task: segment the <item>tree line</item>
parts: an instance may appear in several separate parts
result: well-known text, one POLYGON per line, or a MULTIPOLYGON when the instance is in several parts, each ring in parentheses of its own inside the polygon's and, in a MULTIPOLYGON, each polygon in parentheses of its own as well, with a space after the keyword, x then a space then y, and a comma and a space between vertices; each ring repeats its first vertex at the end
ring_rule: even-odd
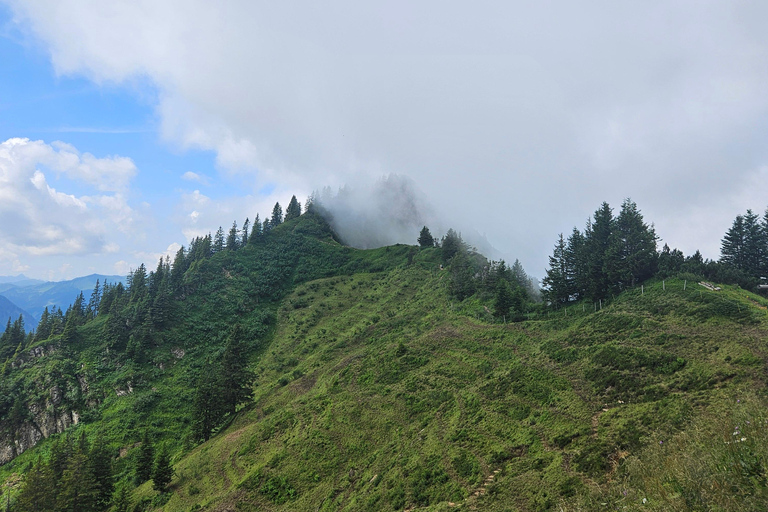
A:
POLYGON ((497 319, 505 321, 521 320, 536 300, 535 287, 532 280, 527 274, 518 259, 510 268, 504 260, 489 260, 479 253, 462 239, 461 234, 450 228, 440 240, 433 237, 428 227, 424 226, 421 230, 417 242, 422 250, 433 248, 440 251, 441 260, 450 275, 449 293, 452 298, 462 301, 474 296, 481 302, 493 302, 493 314, 497 319))
POLYGON ((678 249, 672 249, 666 244, 657 252, 658 238, 652 225, 648 225, 634 202, 626 198, 618 215, 614 217, 611 207, 605 201, 589 220, 583 232, 575 228, 567 238, 560 234, 556 242, 543 283, 543 295, 548 303, 555 306, 585 299, 596 301, 615 295, 652 277, 665 278, 683 274, 694 279, 705 279, 727 284, 736 284, 746 289, 754 290, 768 275, 768 210, 761 218, 751 210, 737 216, 721 240, 721 254, 719 260, 706 260, 698 250, 688 256, 678 249))

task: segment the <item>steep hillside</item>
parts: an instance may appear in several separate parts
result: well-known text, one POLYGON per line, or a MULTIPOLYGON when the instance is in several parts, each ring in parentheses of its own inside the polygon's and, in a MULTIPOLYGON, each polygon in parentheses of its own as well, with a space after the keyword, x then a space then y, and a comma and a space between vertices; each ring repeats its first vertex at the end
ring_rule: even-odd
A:
MULTIPOLYGON (((187 510, 198 505, 207 510, 359 510, 447 509, 459 505, 478 510, 602 509, 605 505, 639 506, 650 499, 659 510, 696 509, 694 502, 687 505, 682 491, 696 482, 676 483, 680 491, 663 481, 655 488, 644 476, 659 468, 629 476, 625 471, 666 455, 671 461, 687 455, 679 436, 703 436, 702 425, 718 421, 707 435, 733 440, 731 416, 744 416, 744 408, 766 403, 754 390, 764 388, 765 307, 760 299, 735 289, 717 293, 676 279, 644 287, 644 292, 627 294, 597 313, 578 306, 556 319, 507 325, 489 324, 467 316, 447 300, 443 289, 445 273, 427 265, 414 264, 387 272, 323 279, 298 287, 284 302, 270 349, 257 361, 258 384, 255 400, 226 431, 177 461, 173 495, 164 510, 187 510), (665 442, 674 444, 675 454, 654 451, 665 442)), ((751 481, 739 474, 737 455, 733 467, 711 467, 712 478, 729 479, 734 487, 751 481)), ((764 459, 751 454, 754 474, 764 475, 764 459)), ((765 503, 765 480, 761 480, 751 498, 765 503)), ((751 450, 765 452, 766 440, 750 436, 751 450)), ((145 486, 137 494, 148 497, 152 492, 145 486)))
POLYGON ((633 510, 756 510, 768 503, 765 374, 768 301, 734 287, 713 292, 687 277, 645 283, 604 304, 581 303, 548 313, 543 307, 526 312, 528 320, 510 324, 494 320, 492 300, 476 295, 461 302, 450 298, 452 269, 442 265, 440 250, 398 245, 364 252, 340 245, 322 220, 307 214, 274 228, 263 240, 192 261, 172 288, 166 304, 134 290, 94 318, 10 356, 3 371, 2 427, 12 458, 0 470, 13 504, 40 457, 56 451, 56 432, 84 433, 93 442, 100 437, 112 453, 117 485, 134 510, 450 510, 633 510), (244 357, 255 374, 254 394, 231 414, 223 414, 211 432, 200 433, 200 391, 217 372, 238 328, 245 333, 244 357), (175 472, 167 492, 159 493, 135 474, 148 443, 169 453, 175 472))

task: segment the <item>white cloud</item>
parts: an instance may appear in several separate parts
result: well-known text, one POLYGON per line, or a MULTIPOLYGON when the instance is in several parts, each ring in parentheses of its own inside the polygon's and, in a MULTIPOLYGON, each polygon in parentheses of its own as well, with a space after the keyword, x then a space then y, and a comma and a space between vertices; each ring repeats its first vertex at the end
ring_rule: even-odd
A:
MULTIPOLYGON (((81 154, 71 145, 16 138, 0 143, 0 237, 5 245, 0 259, 15 269, 30 269, 32 263, 46 257, 73 257, 118 252, 119 246, 112 238, 116 232, 125 232, 132 222, 133 212, 120 191, 127 191, 128 181, 135 172, 135 167, 129 159, 118 157, 100 159, 88 154, 81 154), (93 195, 79 195, 52 187, 47 174, 64 173, 70 181, 60 187, 76 184, 94 189, 98 192, 93 195)), ((75 268, 68 262, 66 267, 59 267, 63 273, 75 268)), ((49 269, 53 262, 47 259, 49 269)))
POLYGON ((206 176, 195 172, 187 171, 180 177, 186 181, 193 181, 198 182, 204 185, 209 185, 209 178, 206 176))
MULTIPOLYGON (((662 231, 666 222, 695 222, 693 206, 738 193, 739 184, 758 166, 768 163, 768 146, 756 135, 768 128, 768 35, 761 23, 768 17, 768 4, 717 2, 607 3, 401 2, 378 4, 338 0, 316 4, 180 1, 10 1, 18 20, 48 44, 57 72, 83 74, 100 83, 147 77, 157 85, 162 136, 178 146, 215 150, 218 165, 225 170, 256 174, 254 190, 268 182, 290 191, 344 183, 353 175, 392 172, 409 175, 448 216, 468 218, 481 208, 487 213, 476 222, 496 246, 540 272, 556 234, 582 222, 605 199, 616 207, 630 195, 662 231)), ((93 177, 74 164, 74 157, 96 173, 85 157, 61 148, 62 171, 102 188, 109 180, 93 177)), ((197 230, 221 222, 212 212, 225 213, 226 206, 212 203, 182 209, 188 222, 191 211, 199 211, 197 230)), ((116 160, 108 162, 116 184, 130 179, 130 165, 116 160)))

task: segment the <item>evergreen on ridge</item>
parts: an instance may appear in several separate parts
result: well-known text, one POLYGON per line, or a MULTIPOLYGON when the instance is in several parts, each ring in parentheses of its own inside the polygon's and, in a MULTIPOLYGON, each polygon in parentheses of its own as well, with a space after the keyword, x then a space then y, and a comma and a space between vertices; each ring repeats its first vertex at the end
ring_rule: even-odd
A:
POLYGON ((5 505, 11 510, 83 510, 87 511, 360 510, 763 510, 768 502, 768 440, 764 434, 768 302, 758 289, 767 261, 764 221, 747 210, 724 236, 721 259, 714 261, 662 244, 636 204, 627 198, 616 211, 602 202, 583 228, 556 236, 542 290, 519 261, 489 260, 451 228, 434 237, 427 226, 412 228, 411 243, 361 250, 346 246, 325 218, 321 200, 313 194, 302 209, 295 196, 282 208, 193 240, 173 255, 131 270, 125 284, 97 283, 92 292, 75 294, 69 307, 45 309, 36 330, 27 334, 22 317, 9 320, 0 336, 0 453, 5 505))

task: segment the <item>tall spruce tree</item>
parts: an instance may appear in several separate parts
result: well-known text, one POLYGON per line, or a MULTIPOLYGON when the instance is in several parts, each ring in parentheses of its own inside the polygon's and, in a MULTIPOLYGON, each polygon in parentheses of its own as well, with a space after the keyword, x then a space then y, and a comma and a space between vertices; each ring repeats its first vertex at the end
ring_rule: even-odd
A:
POLYGON ((158 455, 154 465, 152 474, 153 490, 160 492, 165 492, 172 479, 174 473, 171 464, 169 452, 164 445, 158 454, 158 455))
POLYGON ((210 437, 213 431, 219 424, 223 413, 222 390, 220 385, 219 370, 208 361, 208 368, 200 372, 197 379, 193 401, 193 434, 197 440, 207 441, 210 437))
POLYGON ((245 334, 240 325, 236 324, 230 333, 222 359, 221 368, 221 382, 220 387, 222 394, 222 407, 224 413, 234 413, 238 405, 250 398, 253 392, 251 387, 254 379, 253 373, 248 369, 247 346, 244 338, 245 334))
POLYGON ((554 305, 565 304, 570 300, 568 278, 570 271, 567 264, 566 251, 567 246, 564 237, 560 234, 554 248, 552 256, 549 257, 549 267, 542 282, 544 286, 544 297, 549 303, 554 305))
POLYGON ((421 230, 418 239, 419 246, 422 248, 429 248, 434 247, 434 239, 429 230, 425 225, 421 230))
POLYGON ((283 222, 283 213, 281 205, 277 201, 273 208, 270 223, 271 229, 277 226, 283 222))
POLYGON ((658 239, 653 228, 645 223, 641 214, 633 201, 626 199, 622 204, 621 211, 613 223, 609 246, 605 256, 605 262, 604 267, 609 279, 611 292, 618 293, 635 285, 653 276, 657 269, 657 261, 656 243, 658 239))
POLYGON ((593 221, 588 224, 585 231, 586 271, 587 295, 593 300, 606 298, 609 292, 610 284, 606 271, 606 256, 610 246, 614 220, 612 210, 607 202, 603 202, 599 209, 595 212, 593 221))
POLYGON ((149 480, 152 476, 155 453, 154 446, 149 431, 145 430, 143 433, 141 443, 138 449, 138 453, 135 460, 134 475, 135 481, 138 485, 149 480))
POLYGON ((252 243, 259 241, 261 239, 262 231, 262 224, 260 220, 259 214, 257 214, 254 220, 251 232, 249 239, 249 242, 252 243))
POLYGON ((250 222, 249 218, 246 218, 243 224, 242 231, 241 229, 241 234, 240 243, 242 247, 246 246, 248 242, 249 236, 250 222))
POLYGON ((465 249, 465 247, 460 235, 452 229, 449 229, 444 237, 443 237, 441 245, 442 251, 442 258, 444 263, 448 263, 452 258, 465 249))
POLYGON ((745 253, 746 236, 745 232, 744 219, 743 215, 737 215, 732 225, 723 237, 721 244, 721 256, 720 261, 726 264, 731 265, 739 269, 744 268, 746 260, 745 253))
POLYGON ((581 300, 586 294, 586 290, 587 286, 586 277, 588 265, 587 256, 585 249, 586 245, 586 241, 584 237, 575 226, 570 236, 568 237, 565 251, 565 255, 567 274, 565 278, 567 291, 570 298, 574 300, 581 300))
POLYGON ((239 249, 239 244, 238 233, 239 233, 236 221, 233 221, 233 224, 228 233, 226 241, 226 249, 232 251, 239 249))
POLYGON ((301 215, 301 205, 297 200, 295 195, 293 195, 286 209, 285 216, 285 220, 286 222, 292 219, 297 218, 301 215))
POLYGON ((216 232, 213 240, 212 251, 215 253, 221 252, 224 248, 225 244, 223 228, 220 226, 216 232))

